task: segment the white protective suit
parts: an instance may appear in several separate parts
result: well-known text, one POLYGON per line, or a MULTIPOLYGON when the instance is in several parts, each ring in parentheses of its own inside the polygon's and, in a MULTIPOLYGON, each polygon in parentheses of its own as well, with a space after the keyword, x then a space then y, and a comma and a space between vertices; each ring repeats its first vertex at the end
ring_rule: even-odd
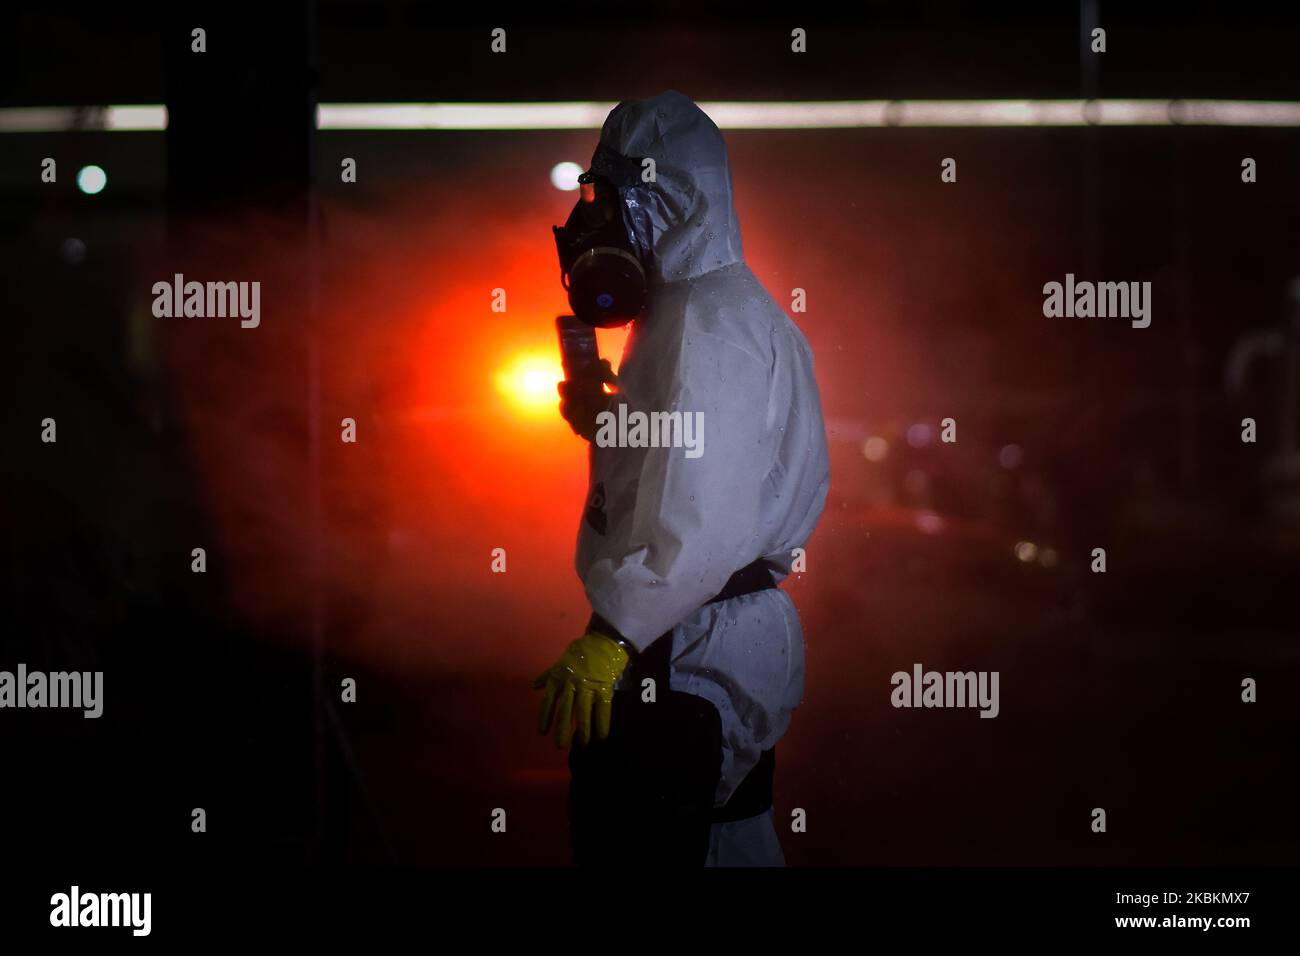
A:
MULTIPOLYGON (((776 567, 778 581, 790 573, 794 549, 804 546, 823 509, 830 478, 825 434, 810 348, 802 334, 745 265, 725 145, 717 127, 686 95, 671 91, 648 99, 621 103, 605 120, 600 142, 628 157, 653 157, 658 181, 621 195, 624 204, 639 205, 640 242, 652 250, 647 311, 633 326, 618 373, 618 398, 630 411, 703 413, 702 455, 689 458, 682 447, 592 447, 588 505, 579 535, 576 565, 593 609, 640 650, 672 629, 671 688, 710 700, 722 716, 723 774, 714 803, 721 807, 757 761, 784 733, 803 692, 804 654, 801 624, 791 598, 778 588, 706 605, 733 573, 762 555, 776 567)), ((713 827, 709 861, 718 865, 784 863, 770 813, 713 827)))

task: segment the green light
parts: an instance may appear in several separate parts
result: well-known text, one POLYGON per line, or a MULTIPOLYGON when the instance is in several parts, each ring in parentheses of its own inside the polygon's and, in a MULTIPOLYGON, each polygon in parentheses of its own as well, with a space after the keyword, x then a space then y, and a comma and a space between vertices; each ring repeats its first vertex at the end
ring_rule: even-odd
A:
POLYGON ((89 165, 82 168, 77 175, 77 184, 82 192, 89 195, 97 194, 105 188, 107 181, 107 175, 101 167, 94 165, 89 165))

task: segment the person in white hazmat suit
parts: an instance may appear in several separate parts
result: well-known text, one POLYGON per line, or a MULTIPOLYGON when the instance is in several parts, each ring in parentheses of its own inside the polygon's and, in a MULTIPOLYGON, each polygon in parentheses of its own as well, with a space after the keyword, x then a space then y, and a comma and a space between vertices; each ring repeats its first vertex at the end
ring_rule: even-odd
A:
POLYGON ((561 382, 562 413, 590 443, 590 488, 580 527, 576 565, 594 614, 587 630, 533 686, 545 690, 538 727, 564 747, 576 726, 569 808, 574 860, 580 864, 784 865, 771 808, 774 749, 803 693, 804 651, 800 621, 792 600, 777 586, 808 539, 823 509, 830 478, 825 433, 810 349, 805 338, 745 265, 725 144, 716 125, 686 95, 673 91, 620 104, 608 116, 574 216, 556 231, 562 273, 575 313, 595 326, 634 322, 616 380, 605 362, 603 380, 617 387, 612 395, 591 382, 561 382), (636 431, 638 411, 670 425, 636 431), (601 209, 584 227, 575 217, 601 209))

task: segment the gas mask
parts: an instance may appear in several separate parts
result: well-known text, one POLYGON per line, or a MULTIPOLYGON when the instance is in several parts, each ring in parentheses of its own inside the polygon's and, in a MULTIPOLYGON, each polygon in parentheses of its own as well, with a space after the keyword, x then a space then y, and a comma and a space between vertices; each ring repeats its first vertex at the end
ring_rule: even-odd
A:
POLYGON ((572 313, 588 325, 605 328, 620 326, 638 317, 644 309, 647 293, 646 271, 643 264, 644 244, 635 242, 629 228, 631 217, 626 215, 623 183, 635 177, 635 163, 601 145, 593 159, 592 168, 579 177, 580 197, 564 226, 553 227, 561 270, 561 283, 567 292, 572 313))

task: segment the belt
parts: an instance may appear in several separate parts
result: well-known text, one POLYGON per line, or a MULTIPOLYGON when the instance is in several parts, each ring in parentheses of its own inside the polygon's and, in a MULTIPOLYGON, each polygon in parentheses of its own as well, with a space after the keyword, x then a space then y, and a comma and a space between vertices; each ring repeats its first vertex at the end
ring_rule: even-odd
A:
MULTIPOLYGON (((705 605, 722 602, 739 596, 777 587, 771 566, 765 559, 760 557, 732 574, 719 592, 707 601, 705 605)), ((670 631, 651 644, 639 657, 644 657, 654 652, 663 653, 662 670, 666 675, 671 642, 670 631)), ((613 625, 598 614, 592 613, 587 630, 595 630, 621 641, 627 641, 613 625)), ((659 667, 651 663, 647 670, 660 671, 659 667)))
POLYGON ((735 597, 777 587, 772 571, 772 567, 764 558, 759 558, 734 573, 728 580, 721 591, 706 603, 710 604, 728 600, 735 597))

